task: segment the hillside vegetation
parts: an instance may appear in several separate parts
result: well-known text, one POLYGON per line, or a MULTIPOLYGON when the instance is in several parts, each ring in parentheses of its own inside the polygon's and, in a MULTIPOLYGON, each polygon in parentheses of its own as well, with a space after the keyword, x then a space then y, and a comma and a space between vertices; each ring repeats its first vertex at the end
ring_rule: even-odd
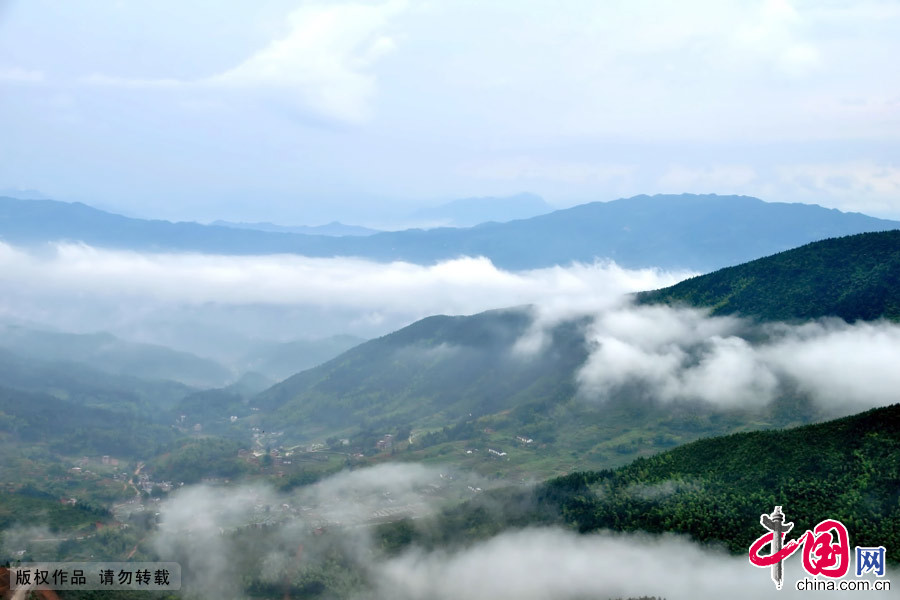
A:
POLYGON ((593 401, 579 394, 578 372, 590 351, 584 335, 590 317, 561 322, 547 332, 546 344, 535 354, 520 351, 518 342, 529 334, 534 316, 528 308, 490 311, 470 316, 438 316, 426 318, 398 331, 363 344, 322 365, 291 377, 251 399, 246 410, 259 412, 249 420, 267 431, 283 431, 285 444, 349 438, 351 453, 377 454, 376 444, 386 433, 395 436, 390 454, 399 459, 450 462, 493 476, 544 477, 580 469, 618 466, 638 456, 651 454, 697 438, 748 429, 806 423, 821 417, 804 396, 787 394, 767 408, 725 410, 697 402, 659 403, 645 399, 639 386, 622 390, 606 402, 593 401))
POLYGON ((410 522, 383 527, 384 538, 400 546, 414 541, 424 545, 440 545, 490 536, 506 528, 558 522, 582 532, 601 530, 685 533, 698 541, 722 544, 735 553, 746 553, 751 543, 765 532, 758 522, 761 513, 770 513, 775 505, 782 505, 797 537, 828 517, 842 521, 848 528, 851 545, 885 546, 892 562, 900 562, 900 404, 832 421, 788 430, 750 432, 700 440, 614 470, 580 472, 551 480, 528 491, 508 487, 444 512, 437 522, 411 528, 410 522))
POLYGON ((715 315, 737 314, 769 320, 796 320, 835 316, 850 321, 883 318, 900 321, 900 231, 866 233, 814 242, 801 247, 690 279, 664 289, 637 294, 638 302, 645 303, 681 304, 710 308, 715 315))

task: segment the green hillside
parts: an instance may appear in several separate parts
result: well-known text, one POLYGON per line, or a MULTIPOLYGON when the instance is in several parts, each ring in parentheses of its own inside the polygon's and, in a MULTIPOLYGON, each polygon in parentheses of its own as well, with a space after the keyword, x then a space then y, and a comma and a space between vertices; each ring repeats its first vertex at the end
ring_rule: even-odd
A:
POLYGON ((48 331, 8 324, 0 324, 0 347, 20 357, 43 361, 57 361, 83 364, 91 369, 117 375, 147 379, 177 381, 189 386, 208 387, 222 385, 232 379, 232 374, 223 366, 214 361, 158 345, 130 342, 118 338, 108 333, 80 334, 48 331))
POLYGON ((472 317, 429 317, 391 334, 358 346, 320 367, 295 375, 260 395, 256 400, 262 408, 277 408, 277 421, 314 431, 316 427, 341 428, 349 425, 385 427, 430 418, 434 425, 452 423, 472 413, 482 415, 514 406, 513 396, 533 386, 558 387, 561 379, 585 359, 585 351, 577 347, 560 347, 559 352, 538 364, 522 360, 511 353, 512 344, 525 333, 531 322, 531 314, 526 310, 486 311, 472 317))
POLYGON ((152 419, 138 413, 126 405, 120 408, 88 406, 42 393, 38 393, 0 387, 0 441, 6 441, 10 435, 11 441, 24 447, 36 444, 46 444, 53 452, 73 456, 86 454, 97 455, 105 454, 129 457, 151 455, 175 437, 171 427, 161 419, 152 419))
POLYGON ((805 423, 821 418, 803 396, 787 395, 766 408, 721 410, 698 402, 658 403, 646 398, 638 385, 601 404, 578 395, 577 373, 589 353, 584 330, 589 318, 564 321, 548 331, 546 345, 533 357, 516 352, 516 344, 533 324, 529 309, 508 309, 458 317, 432 316, 391 334, 357 346, 332 361, 289 378, 252 399, 247 408, 257 414, 248 421, 266 430, 284 432, 283 443, 314 442, 350 438, 349 452, 377 455, 376 443, 387 433, 395 437, 389 453, 399 459, 450 462, 491 476, 546 477, 575 470, 610 467, 702 437, 744 430, 805 423))
MULTIPOLYGON (((639 382, 619 389, 610 401, 592 402, 578 395, 577 376, 589 353, 584 333, 590 317, 560 322, 548 334, 545 346, 533 358, 516 351, 517 342, 530 332, 532 316, 530 309, 507 309, 461 317, 435 316, 361 345, 320 366, 290 378, 255 397, 248 408, 262 428, 285 432, 285 439, 295 442, 323 441, 337 437, 352 439, 352 452, 374 455, 377 441, 387 433, 396 436, 391 453, 408 453, 408 459, 449 461, 488 474, 547 476, 576 470, 613 467, 702 437, 739 431, 810 423, 836 414, 821 413, 807 393, 788 385, 780 387, 778 399, 769 407, 753 410, 722 410, 697 402, 658 403, 643 393, 639 382), (505 453, 503 460, 485 460, 485 449, 505 453)), ((740 314, 766 319, 802 320, 832 315, 848 319, 900 318, 900 230, 826 240, 696 278, 666 289, 637 295, 639 301, 712 307, 715 314, 740 314)), ((748 335, 749 344, 765 338, 767 332, 756 327, 748 335)))
MULTIPOLYGON (((751 432, 701 440, 611 471, 580 472, 546 482, 530 490, 503 489, 443 513, 436 526, 430 522, 406 536, 406 540, 432 545, 489 536, 506 528, 536 524, 563 523, 582 532, 606 529, 624 531, 675 532, 689 535, 696 540, 723 544, 736 553, 745 553, 753 541, 764 533, 758 518, 781 504, 789 520, 794 522, 796 537, 826 518, 841 520, 848 528, 851 545, 886 546, 890 560, 900 562, 900 405, 893 405, 837 420, 787 430, 751 432)), ((410 526, 406 524, 386 527, 385 536, 390 539, 394 528, 410 526)))
POLYGON ((42 360, 35 357, 22 356, 0 348, 0 381, 4 387, 33 392, 39 392, 70 401, 75 404, 119 411, 126 410, 147 415, 157 415, 161 409, 169 410, 179 400, 193 391, 190 387, 174 381, 158 380, 146 380, 131 376, 113 374, 93 369, 83 364, 53 360, 42 360))
POLYGON ((739 314, 769 320, 809 319, 835 315, 848 321, 884 318, 900 321, 900 230, 873 233, 865 233, 811 243, 801 247, 690 279, 670 287, 637 295, 639 302, 677 304, 711 308, 714 315, 739 314))

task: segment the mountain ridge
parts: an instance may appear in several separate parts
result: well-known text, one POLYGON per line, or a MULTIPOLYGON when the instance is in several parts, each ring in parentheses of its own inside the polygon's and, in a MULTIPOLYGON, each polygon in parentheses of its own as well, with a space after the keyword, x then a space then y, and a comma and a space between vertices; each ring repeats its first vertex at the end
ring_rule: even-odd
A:
POLYGON ((461 228, 415 229, 362 236, 335 237, 261 231, 154 220, 133 219, 94 209, 81 203, 69 204, 52 201, 0 198, 0 240, 14 244, 41 244, 50 241, 79 241, 96 246, 158 252, 193 251, 239 255, 289 253, 313 257, 351 256, 379 261, 406 261, 424 265, 465 256, 486 256, 499 268, 515 270, 543 268, 608 258, 627 268, 689 269, 703 272, 740 263, 820 239, 849 234, 900 228, 899 222, 805 204, 767 203, 749 196, 682 195, 651 195, 585 204, 526 219, 461 228))
POLYGON ((819 241, 752 261, 688 279, 667 288, 635 294, 639 303, 682 304, 710 309, 713 315, 737 314, 769 320, 798 320, 834 316, 849 321, 885 318, 896 321, 900 319, 900 231, 864 233, 819 241))

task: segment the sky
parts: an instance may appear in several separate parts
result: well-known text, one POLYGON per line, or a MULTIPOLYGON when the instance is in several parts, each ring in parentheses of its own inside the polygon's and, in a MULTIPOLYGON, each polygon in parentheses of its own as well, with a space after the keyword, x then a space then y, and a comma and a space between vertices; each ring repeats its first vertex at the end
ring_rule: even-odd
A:
POLYGON ((900 79, 895 57, 900 56, 900 1, 650 1, 404 1, 350 2, 100 1, 0 0, 0 189, 35 189, 54 199, 83 202, 134 216, 210 221, 216 218, 313 225, 335 220, 384 228, 418 208, 464 197, 535 192, 557 207, 646 193, 738 193, 773 201, 805 202, 900 219, 900 79))

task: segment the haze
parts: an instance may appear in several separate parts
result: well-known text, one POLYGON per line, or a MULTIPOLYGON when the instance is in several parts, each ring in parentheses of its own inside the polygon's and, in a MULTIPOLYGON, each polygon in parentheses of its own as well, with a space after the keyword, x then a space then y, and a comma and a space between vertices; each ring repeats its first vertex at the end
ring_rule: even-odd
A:
POLYGON ((313 225, 333 220, 390 228, 418 208, 460 197, 535 192, 557 207, 642 193, 687 192, 747 193, 772 201, 810 202, 885 217, 900 217, 900 79, 895 78, 900 5, 893 1, 827 2, 588 2, 489 4, 474 2, 175 2, 133 3, 92 1, 67 4, 37 0, 0 3, 0 179, 0 189, 35 189, 54 199, 77 200, 137 216, 208 221, 226 219, 313 225))

